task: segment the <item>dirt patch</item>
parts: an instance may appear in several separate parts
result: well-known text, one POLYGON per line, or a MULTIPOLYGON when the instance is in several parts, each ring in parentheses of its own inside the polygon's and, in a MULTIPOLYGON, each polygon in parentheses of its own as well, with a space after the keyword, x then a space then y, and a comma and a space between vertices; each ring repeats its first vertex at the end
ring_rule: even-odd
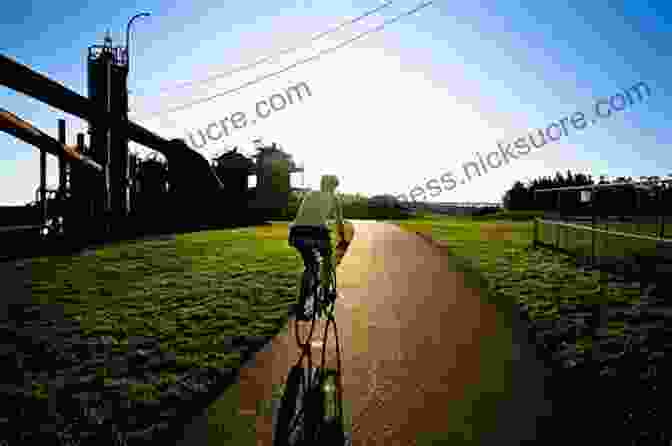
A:
POLYGON ((510 241, 513 228, 511 225, 503 224, 487 224, 485 225, 481 225, 480 230, 482 240, 497 241, 510 241))

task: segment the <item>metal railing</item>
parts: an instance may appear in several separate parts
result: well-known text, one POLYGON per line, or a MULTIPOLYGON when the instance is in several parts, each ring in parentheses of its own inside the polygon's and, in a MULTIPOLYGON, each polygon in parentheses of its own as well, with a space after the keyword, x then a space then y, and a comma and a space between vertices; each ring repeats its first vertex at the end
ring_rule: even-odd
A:
POLYGON ((632 233, 601 229, 579 224, 575 224, 537 218, 534 222, 534 228, 533 245, 550 247, 567 253, 585 262, 598 266, 619 263, 633 263, 636 259, 649 258, 658 258, 664 261, 672 257, 672 240, 632 233))

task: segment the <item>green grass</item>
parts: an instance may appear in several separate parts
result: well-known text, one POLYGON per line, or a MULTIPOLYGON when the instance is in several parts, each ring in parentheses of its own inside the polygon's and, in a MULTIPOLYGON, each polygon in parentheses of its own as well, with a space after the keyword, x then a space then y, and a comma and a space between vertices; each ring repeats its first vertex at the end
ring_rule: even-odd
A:
POLYGON ((403 228, 412 232, 423 232, 446 244, 456 266, 476 276, 485 298, 503 311, 511 313, 514 303, 524 303, 530 306, 530 318, 535 319, 558 319, 558 306, 562 304, 603 302, 612 303, 635 303, 639 301, 639 290, 608 287, 599 285, 599 272, 578 272, 572 257, 544 248, 530 249, 533 233, 533 222, 507 221, 490 222, 476 221, 467 217, 445 217, 436 219, 417 219, 397 223, 403 228))
POLYGON ((529 221, 535 218, 543 218, 544 211, 515 211, 501 210, 494 213, 481 216, 474 216, 472 220, 479 221, 505 220, 518 221, 529 221))
MULTIPOLYGON (((406 231, 424 233, 441 242, 449 254, 454 268, 466 273, 467 284, 480 289, 481 297, 498 308, 498 337, 485 340, 482 347, 482 373, 479 385, 465 390, 464 407, 456 408, 457 420, 445 433, 426 433, 418 438, 418 444, 480 444, 479 433, 496 422, 498 402, 516 401, 516 397, 506 385, 510 380, 512 355, 510 330, 516 302, 530 305, 530 316, 533 320, 558 318, 559 304, 607 302, 634 303, 639 300, 638 290, 627 290, 600 286, 598 273, 582 273, 577 270, 571 257, 543 248, 530 250, 533 233, 533 221, 478 220, 468 217, 431 217, 395 222, 406 231)), ((624 323, 610 320, 608 331, 610 336, 618 337, 623 335, 624 323)), ((591 337, 577 339, 576 346, 579 351, 588 352, 591 348, 591 337)))
POLYGON ((297 279, 303 267, 297 251, 287 245, 287 224, 273 225, 231 230, 219 230, 177 235, 175 240, 161 241, 127 242, 96 250, 92 255, 44 257, 30 260, 32 299, 41 303, 62 305, 66 316, 81 321, 86 336, 108 335, 115 339, 115 350, 126 350, 131 336, 147 336, 159 339, 162 350, 175 352, 181 366, 239 367, 240 355, 226 353, 221 343, 226 336, 245 335, 273 335, 286 323, 288 306, 295 299, 297 279))
MULTIPOLYGON (((296 300, 298 281, 304 265, 298 252, 288 245, 288 223, 275 223, 257 227, 207 231, 177 235, 175 240, 124 242, 98 249, 89 255, 40 257, 29 261, 33 300, 40 303, 61 305, 66 317, 79 320, 83 327, 85 336, 111 336, 114 340, 113 350, 124 352, 129 348, 129 339, 133 336, 153 337, 159 340, 161 350, 175 353, 177 365, 159 371, 160 381, 159 385, 137 384, 129 387, 129 397, 133 399, 152 399, 165 387, 175 382, 179 371, 193 367, 215 367, 240 368, 241 360, 239 352, 227 353, 224 344, 225 337, 239 335, 274 336, 287 324, 289 304, 296 300)), ((253 419, 238 414, 239 389, 237 385, 228 389, 209 410, 207 432, 209 441, 220 444, 234 437, 245 444, 254 444, 253 419)), ((33 391, 34 399, 44 399, 46 394, 42 384, 34 382, 33 391)), ((110 379, 108 370, 100 368, 95 375, 101 384, 110 379)), ((346 223, 347 238, 352 239, 352 224, 346 223)), ((332 237, 332 247, 336 245, 336 237, 332 237)))

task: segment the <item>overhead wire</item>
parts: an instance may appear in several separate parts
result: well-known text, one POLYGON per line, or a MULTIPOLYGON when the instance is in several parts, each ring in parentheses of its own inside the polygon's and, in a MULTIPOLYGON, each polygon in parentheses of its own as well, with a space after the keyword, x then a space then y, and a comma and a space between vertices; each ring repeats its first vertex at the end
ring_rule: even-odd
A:
POLYGON ((370 34, 381 31, 386 26, 429 6, 435 2, 433 0, 423 2, 412 9, 385 21, 381 24, 371 29, 358 34, 351 38, 335 46, 320 51, 316 54, 307 58, 298 61, 280 70, 264 75, 258 77, 239 86, 214 95, 171 108, 164 111, 160 111, 141 116, 133 119, 142 120, 165 115, 171 113, 189 108, 195 105, 201 104, 236 92, 265 80, 271 78, 295 68, 306 63, 317 60, 322 56, 335 51, 370 34))
MULTIPOLYGON (((196 80, 161 88, 159 91, 168 91, 193 85, 210 82, 224 77, 228 77, 236 73, 242 72, 275 59, 279 57, 296 51, 306 46, 305 44, 293 47, 282 50, 276 54, 265 56, 253 62, 232 69, 222 73, 216 74, 200 80, 196 80)), ((389 0, 381 5, 359 16, 341 23, 327 30, 317 34, 310 38, 308 42, 313 42, 340 30, 345 27, 353 24, 383 9, 388 7, 392 4, 392 0, 389 0)))

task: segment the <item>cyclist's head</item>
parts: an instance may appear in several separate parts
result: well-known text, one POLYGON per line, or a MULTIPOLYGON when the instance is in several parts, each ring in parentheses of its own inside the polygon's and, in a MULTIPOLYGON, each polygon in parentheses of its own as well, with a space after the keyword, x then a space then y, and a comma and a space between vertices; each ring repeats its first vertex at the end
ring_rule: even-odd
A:
POLYGON ((333 175, 323 175, 321 179, 321 192, 332 192, 338 187, 339 183, 337 176, 333 175))

